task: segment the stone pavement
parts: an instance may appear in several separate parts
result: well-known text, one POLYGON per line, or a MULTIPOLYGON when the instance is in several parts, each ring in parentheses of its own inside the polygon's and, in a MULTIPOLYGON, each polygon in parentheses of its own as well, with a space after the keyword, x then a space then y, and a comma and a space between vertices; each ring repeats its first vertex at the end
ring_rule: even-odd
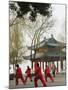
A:
MULTIPOLYGON (((57 74, 55 78, 54 77, 54 82, 50 82, 52 81, 48 78, 47 87, 54 86, 62 86, 66 85, 66 75, 64 74, 57 74)), ((11 89, 15 88, 13 89, 18 88, 33 88, 34 87, 34 78, 32 78, 33 80, 32 82, 28 80, 29 81, 25 84, 27 85, 23 85, 20 79, 19 81, 19 85, 15 85, 15 80, 10 80, 9 83, 9 88, 11 89)), ((42 87, 42 84, 40 80, 38 80, 38 86, 41 87, 42 87)))

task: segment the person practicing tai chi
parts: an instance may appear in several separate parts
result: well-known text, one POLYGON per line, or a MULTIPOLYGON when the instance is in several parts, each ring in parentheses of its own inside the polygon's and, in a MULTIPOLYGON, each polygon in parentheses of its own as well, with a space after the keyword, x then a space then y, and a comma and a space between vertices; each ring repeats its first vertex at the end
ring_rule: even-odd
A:
POLYGON ((54 78, 56 74, 56 67, 54 63, 52 66, 52 72, 54 78))
POLYGON ((25 83, 22 73, 21 69, 17 63, 16 68, 16 85, 18 85, 18 79, 21 79, 24 85, 25 83))
POLYGON ((27 83, 27 79, 29 78, 31 82, 32 81, 31 70, 29 66, 27 66, 27 69, 25 73, 26 73, 25 83, 26 81, 27 83))
POLYGON ((35 76, 34 81, 35 87, 38 87, 38 85, 37 81, 40 80, 41 80, 41 81, 43 85, 43 86, 47 86, 46 83, 46 81, 41 71, 41 69, 39 65, 39 63, 35 63, 35 68, 34 66, 35 70, 35 76))
POLYGON ((54 80, 50 72, 49 66, 47 65, 46 64, 45 72, 45 76, 46 82, 48 77, 50 78, 53 83, 54 81, 54 80))

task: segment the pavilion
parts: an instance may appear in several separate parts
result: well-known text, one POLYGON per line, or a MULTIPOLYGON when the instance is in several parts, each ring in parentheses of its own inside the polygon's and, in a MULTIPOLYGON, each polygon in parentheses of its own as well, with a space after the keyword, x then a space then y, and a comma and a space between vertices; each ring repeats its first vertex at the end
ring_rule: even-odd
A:
POLYGON ((60 66, 62 71, 63 69, 63 61, 66 60, 66 44, 58 41, 53 37, 53 35, 51 35, 51 38, 46 39, 45 37, 43 41, 42 41, 38 44, 34 45, 30 47, 28 47, 28 50, 32 50, 30 51, 35 53, 32 53, 28 56, 24 56, 24 59, 29 60, 30 60, 32 64, 31 63, 32 67, 33 70, 34 64, 35 62, 39 62, 40 64, 40 68, 42 64, 43 68, 44 71, 45 65, 46 64, 51 64, 55 62, 57 63, 57 71, 58 69, 58 63, 60 60, 60 66))

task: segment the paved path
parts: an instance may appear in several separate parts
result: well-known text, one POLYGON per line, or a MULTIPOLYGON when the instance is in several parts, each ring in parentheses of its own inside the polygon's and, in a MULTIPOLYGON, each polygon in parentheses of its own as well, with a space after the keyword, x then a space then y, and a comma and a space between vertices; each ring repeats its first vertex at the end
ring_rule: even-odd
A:
MULTIPOLYGON (((67 75, 63 74, 57 74, 55 78, 54 77, 54 82, 51 82, 49 78, 48 79, 47 85, 48 87, 51 86, 59 86, 66 85, 66 77, 65 76, 67 75)), ((16 86, 15 84, 15 80, 11 80, 10 79, 9 84, 10 89, 17 88, 30 88, 34 87, 34 81, 30 82, 28 79, 28 82, 25 84, 27 85, 23 85, 21 81, 20 80, 19 85, 16 86)), ((40 80, 38 80, 38 86, 41 87, 42 87, 42 84, 40 80)), ((33 80, 35 79, 33 78, 32 78, 33 80)))

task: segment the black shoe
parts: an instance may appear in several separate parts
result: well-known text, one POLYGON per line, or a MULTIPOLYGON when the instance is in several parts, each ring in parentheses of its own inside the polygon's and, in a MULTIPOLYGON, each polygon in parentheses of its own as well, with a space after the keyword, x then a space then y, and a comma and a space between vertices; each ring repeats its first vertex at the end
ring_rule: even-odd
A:
POLYGON ((32 79, 31 82, 33 81, 32 79))
POLYGON ((43 86, 46 87, 47 87, 47 85, 43 86))
POLYGON ((17 83, 16 85, 18 85, 17 83))

